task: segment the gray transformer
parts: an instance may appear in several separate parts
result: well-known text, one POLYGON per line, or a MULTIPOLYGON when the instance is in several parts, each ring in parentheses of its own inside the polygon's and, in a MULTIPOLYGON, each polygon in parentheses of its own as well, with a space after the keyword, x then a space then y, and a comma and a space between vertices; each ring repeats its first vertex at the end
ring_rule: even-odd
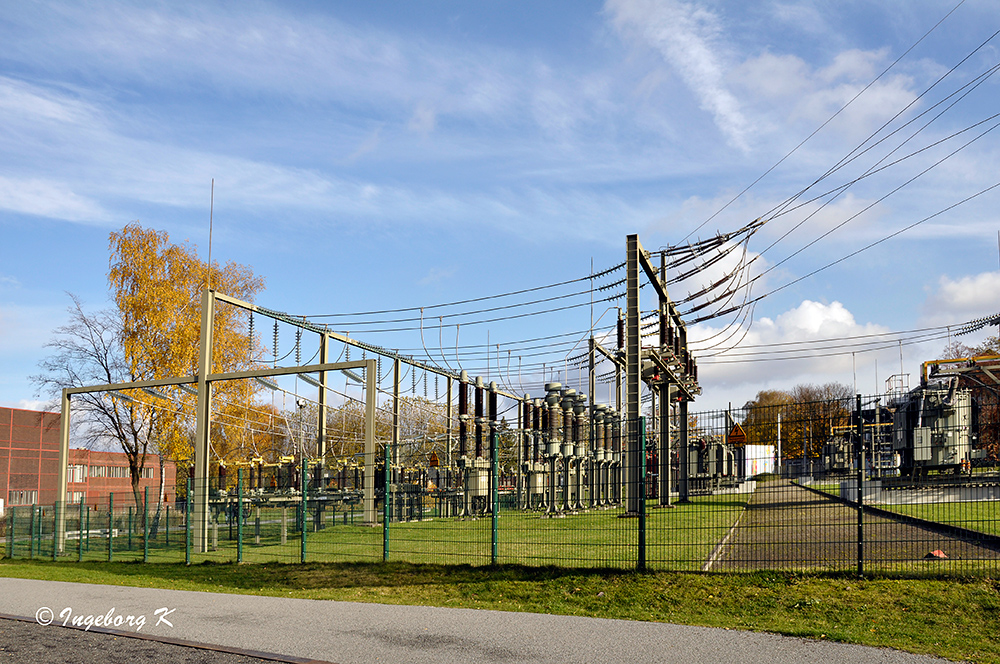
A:
POLYGON ((893 449, 900 455, 902 475, 917 475, 929 470, 950 470, 959 471, 970 459, 973 419, 973 404, 970 390, 957 388, 953 380, 950 385, 917 388, 895 402, 895 412, 893 418, 893 449))
POLYGON ((824 469, 827 473, 834 474, 844 474, 850 471, 854 465, 854 445, 849 436, 838 435, 831 438, 828 442, 824 444, 822 457, 824 469))
POLYGON ((718 439, 706 436, 689 443, 688 466, 688 476, 691 494, 700 495, 710 494, 719 489, 735 485, 737 480, 737 466, 734 450, 718 439))

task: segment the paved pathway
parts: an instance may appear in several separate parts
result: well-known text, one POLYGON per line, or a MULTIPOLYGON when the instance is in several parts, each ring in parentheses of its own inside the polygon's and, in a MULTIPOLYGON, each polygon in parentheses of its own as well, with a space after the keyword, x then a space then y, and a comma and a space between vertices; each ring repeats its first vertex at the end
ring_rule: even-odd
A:
POLYGON ((538 663, 593 662, 603 664, 659 662, 683 664, 702 662, 745 664, 823 662, 827 664, 916 664, 946 661, 887 650, 754 633, 666 624, 536 614, 386 605, 264 597, 0 578, 0 613, 53 620, 49 628, 0 620, 0 662, 35 664, 69 661, 99 661, 93 655, 103 649, 102 661, 134 662, 155 660, 159 664, 203 661, 248 662, 213 653, 207 660, 202 652, 143 641, 143 655, 119 653, 128 639, 101 634, 96 647, 90 640, 93 635, 57 626, 76 617, 110 616, 112 625, 123 631, 133 631, 126 618, 146 619, 139 633, 344 664, 373 662, 498 663, 538 663), (34 648, 42 638, 59 641, 44 654, 18 660, 18 638, 26 651, 34 648))
MULTIPOLYGON (((710 568, 714 571, 731 570, 824 567, 851 569, 857 562, 857 510, 833 498, 782 480, 759 484, 746 510, 710 568)), ((994 549, 917 526, 878 516, 869 512, 864 517, 864 552, 865 568, 910 565, 936 550, 944 551, 950 560, 995 560, 999 555, 994 549)))

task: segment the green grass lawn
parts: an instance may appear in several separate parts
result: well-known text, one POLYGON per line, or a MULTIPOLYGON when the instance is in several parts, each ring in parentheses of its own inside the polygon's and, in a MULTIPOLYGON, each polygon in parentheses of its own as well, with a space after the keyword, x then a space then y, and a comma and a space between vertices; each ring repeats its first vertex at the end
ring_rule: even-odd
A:
POLYGON ((972 501, 968 502, 945 502, 929 504, 916 504, 904 505, 882 504, 876 505, 881 509, 926 520, 960 527, 992 535, 1000 535, 1000 502, 994 501, 972 501))
POLYGON ((197 565, 27 561, 17 559, 0 562, 0 576, 300 598, 487 609, 656 621, 771 632, 793 636, 888 647, 968 661, 1000 663, 1000 637, 996 628, 1000 601, 1000 582, 981 578, 920 578, 910 577, 861 579, 835 574, 756 573, 749 574, 643 573, 602 569, 575 569, 552 567, 442 565, 400 563, 219 564, 207 563, 197 565))
MULTIPOLYGON (((497 533, 499 562, 538 565, 570 565, 576 567, 635 567, 638 559, 638 518, 621 518, 623 508, 589 510, 556 518, 545 518, 539 512, 501 511, 497 533)), ((669 509, 655 509, 650 501, 646 520, 647 564, 685 570, 698 570, 742 512, 751 494, 698 497, 695 501, 669 509)), ((487 564, 492 560, 492 521, 489 516, 471 519, 429 517, 421 521, 389 523, 389 560, 414 563, 487 564)), ((319 562, 382 561, 384 528, 360 525, 361 515, 328 512, 324 515, 322 529, 316 530, 312 511, 307 521, 306 559, 319 562)), ((293 509, 286 512, 283 544, 281 509, 261 510, 259 531, 255 513, 243 527, 242 562, 299 562, 302 546, 293 509)), ((209 527, 209 552, 192 552, 192 563, 236 561, 238 529, 223 522, 209 527)), ((151 537, 147 555, 150 562, 177 562, 185 559, 185 535, 182 522, 173 520, 168 544, 163 522, 155 538, 151 537)), ((113 561, 142 560, 145 553, 137 517, 132 523, 130 538, 128 517, 117 516, 114 525, 118 533, 111 544, 113 561)), ((52 558, 52 516, 41 521, 41 535, 32 546, 28 519, 20 519, 15 538, 15 557, 52 558)), ((81 557, 89 562, 108 560, 107 535, 67 540, 61 559, 73 560, 81 557)), ((90 531, 107 531, 107 517, 96 513, 90 517, 90 531)), ((69 513, 67 531, 79 530, 79 517, 69 513)))

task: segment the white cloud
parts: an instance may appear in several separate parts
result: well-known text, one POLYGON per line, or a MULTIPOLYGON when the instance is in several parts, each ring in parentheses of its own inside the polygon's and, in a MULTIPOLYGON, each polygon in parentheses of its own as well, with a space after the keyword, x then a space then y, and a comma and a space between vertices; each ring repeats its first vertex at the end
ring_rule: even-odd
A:
POLYGON ((744 151, 748 150, 749 124, 741 109, 740 104, 725 83, 725 67, 721 54, 725 50, 719 18, 711 12, 694 4, 672 0, 657 2, 653 0, 608 0, 606 7, 613 16, 613 22, 620 32, 658 50, 697 97, 703 110, 711 113, 717 125, 732 145, 744 151))
POLYGON ((829 120, 846 104, 851 103, 825 128, 820 140, 832 131, 834 137, 826 140, 840 143, 861 141, 896 113, 916 98, 912 79, 907 75, 891 74, 874 83, 858 99, 853 98, 879 74, 888 62, 886 50, 865 51, 852 49, 838 53, 827 66, 812 66, 796 55, 768 52, 747 59, 737 67, 729 78, 734 88, 740 90, 742 97, 761 116, 761 124, 769 127, 772 132, 787 134, 790 127, 801 127, 797 135, 804 136, 829 120))
POLYGON ((30 118, 34 122, 52 122, 60 124, 87 125, 94 120, 95 108, 64 92, 49 91, 9 77, 0 76, 0 116, 30 118))
POLYGON ((349 163, 353 163, 365 155, 375 150, 381 143, 380 137, 384 125, 380 125, 366 137, 350 155, 345 159, 349 163))
POLYGON ((430 134, 434 129, 436 125, 436 113, 433 107, 429 103, 421 102, 415 109, 408 124, 408 128, 412 131, 425 135, 430 134))
POLYGON ((51 401, 36 399, 20 399, 14 407, 22 410, 37 411, 55 412, 59 410, 59 405, 56 403, 51 401))
POLYGON ((451 268, 431 267, 423 277, 419 279, 417 283, 423 286, 432 285, 450 280, 455 275, 455 269, 451 268))
POLYGON ((987 316, 1000 312, 1000 272, 986 272, 955 278, 943 275, 939 278, 936 289, 929 294, 922 307, 922 319, 926 325, 951 325, 987 316))
POLYGON ((822 14, 813 6, 807 3, 775 3, 771 9, 772 16, 777 20, 791 25, 796 29, 815 35, 829 36, 832 31, 822 14))
POLYGON ((211 5, 187 6, 105 2, 91 7, 62 6, 58 13, 22 12, 22 31, 11 33, 6 54, 12 59, 64 69, 67 62, 83 62, 103 75, 156 89, 210 89, 254 96, 264 93, 306 101, 335 100, 383 116, 406 112, 415 98, 427 97, 450 109, 475 109, 480 113, 497 113, 509 106, 511 94, 519 94, 521 87, 516 76, 506 76, 489 64, 519 60, 517 53, 474 54, 442 44, 404 36, 363 24, 352 24, 335 18, 332 12, 295 13, 267 4, 243 4, 232 10, 211 5), (44 40, 45 46, 39 49, 38 42, 19 38, 22 34, 44 40))
MULTIPOLYGON (((699 378, 707 399, 722 393, 730 395, 744 393, 744 401, 753 398, 760 389, 788 389, 797 384, 837 382, 853 385, 855 365, 869 385, 872 364, 879 354, 863 352, 859 346, 857 355, 852 357, 850 349, 833 348, 838 342, 820 342, 867 335, 879 335, 891 332, 887 327, 872 323, 859 323, 851 312, 840 302, 825 303, 805 300, 796 307, 773 318, 760 318, 748 330, 744 327, 727 331, 706 326, 694 326, 689 333, 699 365, 699 378), (696 340, 714 338, 710 343, 715 346, 728 337, 733 348, 710 348, 696 340)), ((891 372, 890 365, 883 359, 883 377, 891 372)), ((874 390, 870 387, 862 391, 869 392, 874 390)))
POLYGON ((102 221, 110 219, 110 214, 102 208, 100 204, 74 192, 68 183, 31 178, 17 179, 0 176, 0 209, 21 213, 73 221, 102 221))

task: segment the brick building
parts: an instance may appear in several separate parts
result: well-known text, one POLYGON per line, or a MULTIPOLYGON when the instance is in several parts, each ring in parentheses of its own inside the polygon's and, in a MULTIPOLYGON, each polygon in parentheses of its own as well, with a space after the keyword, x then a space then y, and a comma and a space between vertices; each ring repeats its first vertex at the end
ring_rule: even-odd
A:
MULTIPOLYGON (((58 487, 59 446, 61 414, 0 407, 0 497, 3 507, 34 504, 49 505, 55 503, 58 487)), ((90 506, 107 505, 109 493, 115 493, 115 504, 127 505, 133 502, 127 457, 124 453, 69 449, 67 499, 76 504, 82 499, 90 506)), ((148 455, 139 488, 150 487, 151 503, 159 486, 159 464, 157 455, 148 455)), ((164 462, 164 499, 171 503, 175 497, 175 465, 171 462, 164 462)))

